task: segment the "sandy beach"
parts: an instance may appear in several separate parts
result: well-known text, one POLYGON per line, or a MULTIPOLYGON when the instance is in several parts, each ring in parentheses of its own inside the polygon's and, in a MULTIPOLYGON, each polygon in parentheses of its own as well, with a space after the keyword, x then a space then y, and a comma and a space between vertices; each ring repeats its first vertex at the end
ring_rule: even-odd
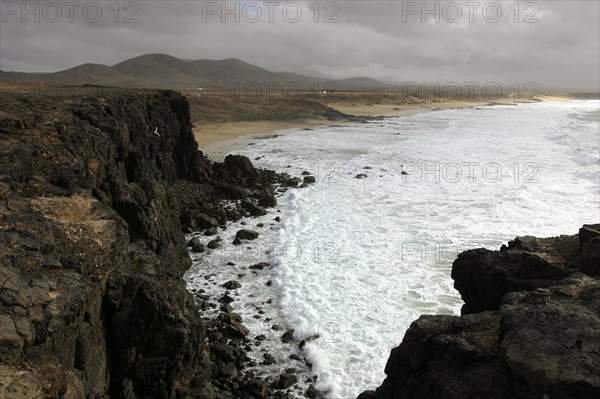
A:
MULTIPOLYGON (((356 122, 332 120, 322 117, 303 118, 280 121, 276 120, 240 121, 229 121, 217 123, 200 123, 193 129, 195 137, 201 151, 210 159, 214 161, 222 161, 227 154, 248 145, 257 138, 269 138, 292 133, 301 129, 311 129, 331 125, 349 124, 356 122)), ((460 109, 490 105, 489 101, 457 101, 404 104, 387 103, 383 104, 374 104, 346 101, 323 102, 330 108, 348 115, 371 117, 377 117, 408 116, 420 113, 449 109, 460 109)), ((552 102, 559 102, 573 100, 564 96, 545 96, 537 96, 541 101, 552 102)), ((502 99, 492 104, 514 104, 510 99, 502 99)))
MULTIPOLYGON (((201 151, 210 159, 214 161, 222 161, 226 155, 230 152, 248 145, 254 139, 263 137, 270 138, 280 135, 292 133, 300 129, 313 129, 324 126, 354 123, 343 121, 332 121, 325 118, 311 118, 283 121, 271 121, 267 120, 259 121, 229 122, 201 124, 193 129, 195 137, 201 151)), ((376 117, 407 116, 444 109, 455 109, 485 105, 485 102, 454 102, 400 105, 394 104, 360 104, 344 102, 333 102, 326 105, 345 114, 357 116, 376 117)))
POLYGON ((325 125, 329 122, 325 119, 311 119, 310 120, 280 121, 229 122, 208 124, 198 127, 193 130, 197 142, 201 151, 213 161, 222 161, 229 152, 247 145, 252 140, 258 137, 265 136, 273 136, 291 133, 300 129, 310 129, 325 125))

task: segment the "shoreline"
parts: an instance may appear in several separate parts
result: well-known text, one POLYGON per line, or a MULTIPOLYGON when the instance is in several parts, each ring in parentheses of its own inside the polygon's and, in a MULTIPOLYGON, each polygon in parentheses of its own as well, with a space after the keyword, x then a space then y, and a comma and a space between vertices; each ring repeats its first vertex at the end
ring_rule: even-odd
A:
MULTIPOLYGON (((212 161, 222 162, 228 153, 251 145, 251 141, 261 137, 266 139, 289 134, 302 130, 312 130, 332 125, 348 125, 358 123, 354 120, 332 120, 324 118, 312 118, 284 121, 271 121, 265 120, 259 121, 214 123, 206 124, 200 127, 193 128, 194 136, 201 151, 212 161)), ((341 103, 327 103, 330 108, 348 115, 348 119, 361 117, 379 119, 394 117, 409 116, 442 110, 471 108, 488 105, 488 102, 453 102, 418 104, 402 105, 389 104, 357 105, 357 104, 341 103)))
MULTIPOLYGON (((285 336, 296 351, 302 345, 287 328, 249 329, 255 316, 271 323, 258 300, 250 293, 251 304, 235 291, 243 287, 249 292, 269 286, 269 266, 259 263, 249 267, 236 259, 221 258, 215 267, 229 271, 231 280, 251 275, 255 284, 216 280, 210 271, 202 268, 197 280, 231 292, 222 296, 211 295, 202 288, 187 290, 183 278, 190 270, 191 256, 185 240, 171 238, 192 232, 201 242, 191 242, 191 250, 199 254, 223 248, 239 235, 234 223, 238 221, 244 240, 234 253, 249 257, 248 246, 259 246, 255 236, 279 225, 277 202, 283 188, 298 187, 299 179, 252 167, 249 158, 232 156, 222 165, 212 165, 197 150, 184 98, 173 92, 138 93, 131 91, 106 104, 100 99, 83 99, 74 106, 70 101, 48 103, 40 99, 8 101, 1 119, 8 135, 4 144, 6 174, 0 183, 0 195, 6 203, 2 218, 8 227, 1 232, 7 259, 0 267, 7 299, 2 315, 4 349, 11 362, 0 366, 10 386, 34 392, 48 389, 48 396, 92 396, 98 394, 152 396, 158 391, 174 397, 237 397, 260 391, 259 398, 289 396, 284 390, 298 383, 296 367, 281 370, 279 362, 276 375, 257 376, 252 371, 270 363, 267 335, 282 341, 285 336), (148 120, 146 110, 152 106, 165 124, 160 145, 147 145, 157 120, 148 120), (51 323, 39 323, 38 313, 52 309, 51 323), (260 363, 247 357, 250 345, 263 356, 260 363), (35 160, 30 154, 43 147, 49 158, 35 160), (211 307, 220 315, 216 321, 204 317, 211 307), (234 311, 237 306, 249 306, 244 318, 234 311), (126 359, 128 370, 124 375, 116 359, 126 359), (68 165, 85 165, 85 177, 68 165), (172 371, 154 368, 158 364, 169 364, 172 371), (25 325, 27 334, 19 334, 16 327, 25 325), (261 227, 253 217, 266 217, 261 227), (99 125, 90 130, 90 119, 99 125), (120 134, 128 129, 132 137, 120 134), (130 158, 119 158, 125 152, 130 158)), ((597 276, 599 226, 583 227, 579 237, 563 238, 556 248, 527 237, 521 252, 534 263, 524 265, 528 271, 539 267, 539 257, 569 279, 547 282, 554 301, 541 310, 542 314, 555 314, 560 301, 562 315, 574 308, 583 316, 592 314, 597 302, 581 303, 599 288, 598 281, 570 274, 581 269, 597 276), (578 258, 557 260, 556 253, 566 248, 578 258), (531 247, 550 249, 532 259, 531 247), (580 269, 570 270, 571 260, 580 261, 580 269)), ((473 311, 483 307, 484 313, 471 312, 478 324, 460 323, 476 344, 481 336, 478 326, 485 326, 485 343, 496 342, 520 331, 497 331, 500 320, 514 321, 515 311, 494 310, 504 294, 494 290, 505 280, 491 281, 485 263, 477 258, 478 252, 468 251, 457 279, 467 293, 484 292, 464 300, 473 311), (494 287, 471 287, 473 273, 494 287)), ((429 353, 413 346, 433 325, 432 337, 446 331, 465 366, 481 369, 480 359, 507 359, 494 348, 475 346, 464 347, 464 336, 454 336, 456 324, 447 329, 447 316, 420 316, 422 328, 405 338, 395 353, 429 353)), ((560 339, 574 320, 558 316, 559 325, 544 317, 539 327, 526 325, 538 341, 560 339)), ((519 239, 492 256, 501 273, 513 279, 515 257, 521 256, 519 239), (512 253, 504 273, 502 260, 512 253)), ((558 341, 561 357, 578 339, 585 344, 597 338, 596 329, 588 328, 570 341, 558 341)), ((407 380, 391 375, 381 390, 362 393, 360 398, 383 399, 386 388, 407 380)), ((547 363, 553 372, 556 364, 577 364, 581 351, 547 363)), ((502 382, 487 389, 493 393, 509 386, 514 376, 489 378, 483 380, 502 382)), ((540 306, 541 301, 511 295, 516 311, 520 305, 540 306)), ((409 370, 415 381, 434 380, 440 375, 423 375, 421 368, 409 370)), ((456 351, 452 350, 442 370, 455 371, 456 351)), ((530 359, 530 347, 511 346, 523 358, 530 359)), ((534 358, 522 376, 531 376, 539 365, 534 358)), ((585 326, 599 325, 596 318, 587 318, 585 326)), ((286 359, 303 362, 296 352, 286 359)), ((310 397, 321 398, 313 385, 310 397)), ((450 387, 462 382, 452 375, 450 387)), ((464 386, 486 386, 469 380, 464 386)), ((531 381, 531 388, 547 383, 531 381)), ((531 313, 518 316, 530 321, 531 313)), ((440 364, 438 359, 422 359, 440 364)), ((544 347, 553 356, 550 345, 544 347)))
MULTIPOLYGON (((382 118, 410 116, 422 113, 453 109, 475 108, 485 106, 517 104, 513 101, 503 99, 495 102, 483 101, 458 101, 419 103, 399 105, 391 103, 381 104, 368 104, 352 103, 347 101, 323 103, 332 109, 345 115, 347 119, 329 119, 322 117, 303 118, 284 120, 274 120, 236 121, 204 124, 193 128, 194 136, 200 150, 212 161, 222 162, 227 154, 250 145, 252 140, 259 138, 272 138, 293 133, 305 129, 316 129, 332 125, 348 125, 357 123, 355 118, 382 118)), ((543 102, 561 102, 574 101, 575 99, 563 96, 551 96, 541 95, 536 98, 543 102)))

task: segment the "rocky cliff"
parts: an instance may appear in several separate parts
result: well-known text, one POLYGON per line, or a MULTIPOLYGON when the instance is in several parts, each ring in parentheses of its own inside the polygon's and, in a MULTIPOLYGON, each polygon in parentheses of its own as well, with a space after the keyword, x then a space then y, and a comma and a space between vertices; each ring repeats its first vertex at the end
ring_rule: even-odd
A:
MULTIPOLYGON (((67 92, 48 95, 2 94, 0 117, 0 398, 161 398, 196 397, 201 398, 266 397, 268 384, 237 373, 224 377, 219 370, 225 361, 214 352, 225 352, 229 368, 243 368, 244 351, 236 347, 236 339, 214 331, 224 328, 203 321, 191 295, 186 291, 182 277, 190 262, 180 220, 193 229, 204 221, 220 224, 239 215, 226 213, 219 203, 220 199, 250 196, 267 200, 272 197, 271 183, 278 178, 275 174, 258 170, 244 157, 229 157, 224 164, 212 164, 199 152, 191 130, 188 103, 180 94, 168 91, 137 91, 103 92, 100 88, 95 95, 72 95, 67 92)), ((238 322, 233 315, 222 323, 238 322)))
POLYGON ((600 397, 600 231, 600 225, 584 225, 578 235, 547 238, 523 237, 515 239, 498 251, 479 249, 467 251, 459 255, 453 265, 452 276, 464 302, 461 317, 445 316, 422 316, 410 326, 400 346, 392 350, 385 369, 387 377, 377 390, 364 392, 358 399, 459 398, 530 398, 542 399, 567 398, 590 399, 600 397))

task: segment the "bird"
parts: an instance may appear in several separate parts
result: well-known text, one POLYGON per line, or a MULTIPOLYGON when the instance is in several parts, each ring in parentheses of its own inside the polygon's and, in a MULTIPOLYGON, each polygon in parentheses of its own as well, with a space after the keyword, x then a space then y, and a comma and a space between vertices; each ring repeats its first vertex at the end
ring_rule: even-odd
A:
POLYGON ((155 128, 154 132, 153 132, 156 136, 161 137, 159 133, 158 132, 158 127, 155 127, 155 128))

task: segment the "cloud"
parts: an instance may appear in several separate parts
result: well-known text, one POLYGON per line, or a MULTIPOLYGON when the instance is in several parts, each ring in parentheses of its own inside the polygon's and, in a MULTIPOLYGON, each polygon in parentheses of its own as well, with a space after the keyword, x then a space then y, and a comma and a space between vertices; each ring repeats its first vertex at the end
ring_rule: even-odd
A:
POLYGON ((2 1, 0 25, 0 66, 1 70, 56 71, 87 62, 111 65, 137 55, 160 52, 188 59, 221 59, 235 57, 268 69, 278 71, 316 70, 338 77, 358 75, 401 81, 478 82, 496 81, 505 83, 533 81, 545 87, 580 87, 597 88, 600 84, 599 3, 594 1, 512 1, 508 2, 470 1, 417 2, 395 1, 227 1, 121 1, 116 12, 113 1, 79 2, 70 10, 66 2, 2 1), (63 14, 57 19, 56 8, 63 14))

